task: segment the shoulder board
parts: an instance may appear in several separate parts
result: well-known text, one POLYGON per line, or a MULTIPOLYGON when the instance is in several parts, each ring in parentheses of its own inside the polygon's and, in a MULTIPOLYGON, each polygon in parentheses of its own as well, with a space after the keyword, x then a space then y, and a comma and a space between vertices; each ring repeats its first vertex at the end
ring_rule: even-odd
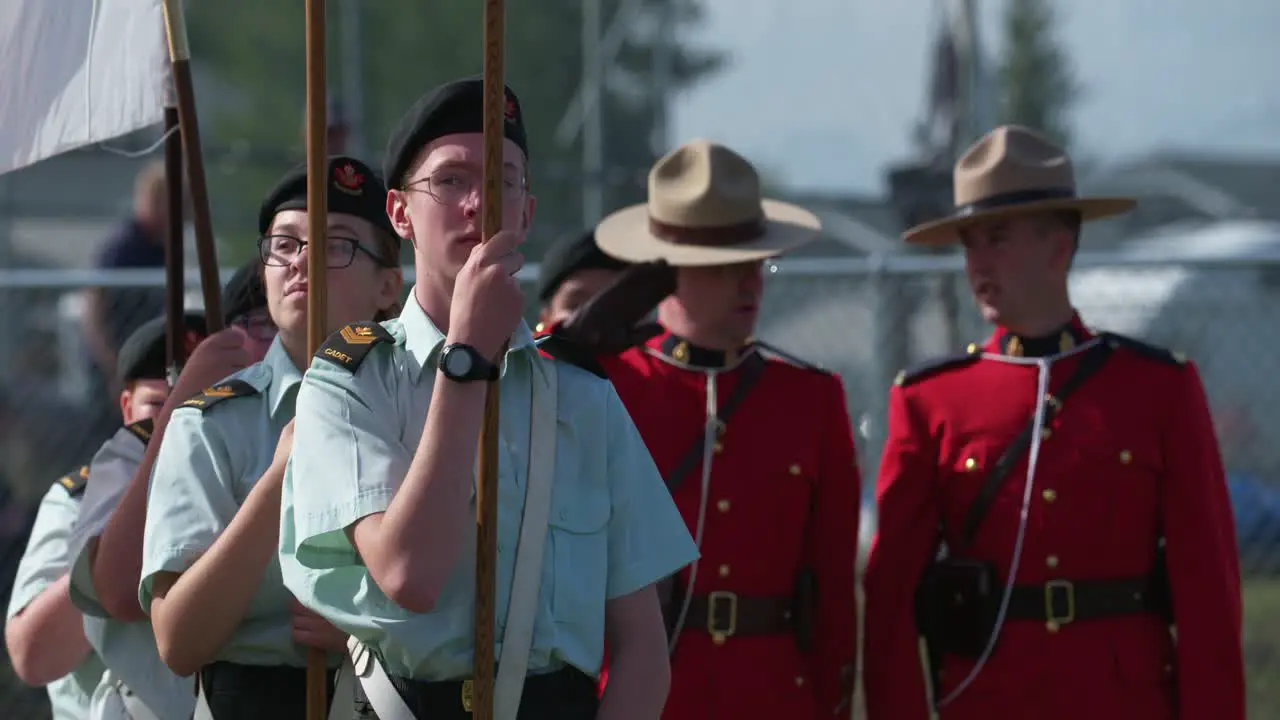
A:
POLYGON ((252 385, 242 380, 232 379, 218 385, 205 389, 202 393, 183 402, 180 407, 193 407, 206 411, 213 406, 229 398, 256 395, 259 391, 252 385))
POLYGON ((76 471, 68 474, 60 478, 57 483, 63 487, 71 497, 78 497, 83 493, 87 485, 90 472, 90 467, 86 465, 80 468, 76 471))
POLYGON ((578 367, 603 379, 608 379, 607 373, 601 364, 590 350, 556 335, 545 335, 536 339, 535 343, 543 355, 578 367))
POLYGON ((794 355, 775 346, 759 340, 753 340, 752 344, 769 354, 789 364, 808 370, 824 374, 831 374, 830 371, 818 365, 811 363, 799 358, 794 355))
POLYGON ((894 384, 901 387, 905 387, 947 370, 963 367, 975 362, 981 358, 980 348, 973 343, 965 353, 933 359, 903 370, 895 378, 894 384))
POLYGON ((1181 366, 1186 364, 1187 359, 1182 353, 1176 352, 1129 337, 1122 335, 1108 332, 1104 332, 1099 335, 1114 348, 1124 348, 1138 355, 1150 360, 1170 365, 1181 366))
POLYGON ((153 420, 149 418, 130 424, 125 428, 135 435, 144 445, 148 443, 153 432, 153 420))
POLYGON ((373 322, 358 322, 349 324, 331 335, 317 350, 314 357, 326 360, 354 373, 376 345, 383 342, 395 344, 395 337, 381 325, 373 322))

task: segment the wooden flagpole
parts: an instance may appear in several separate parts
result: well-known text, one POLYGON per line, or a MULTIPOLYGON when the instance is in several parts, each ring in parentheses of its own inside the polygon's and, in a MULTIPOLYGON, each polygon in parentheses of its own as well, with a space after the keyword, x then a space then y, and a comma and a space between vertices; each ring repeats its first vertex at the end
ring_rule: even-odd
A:
POLYGON ((181 142, 187 171, 186 176, 191 189, 192 209, 197 255, 208 331, 212 333, 221 330, 223 325, 220 282, 211 219, 192 77, 189 61, 190 56, 182 4, 182 0, 162 0, 166 33, 169 49, 181 142))
MULTIPOLYGON (((308 355, 314 354, 327 337, 327 164, 326 9, 324 0, 306 0, 306 104, 307 110, 306 133, 308 232, 307 257, 308 311, 307 336, 308 355)), ((313 647, 308 652, 306 674, 306 720, 325 720, 327 713, 327 693, 325 651, 313 647)))
MULTIPOLYGON (((494 705, 496 584, 498 451, 500 392, 497 380, 488 383, 479 444, 477 503, 475 630, 472 713, 475 720, 493 720, 494 705)), ((486 242, 502 228, 502 181, 504 125, 506 104, 504 70, 505 0, 486 0, 484 8, 483 106, 482 236, 486 242)), ((501 353, 495 361, 501 363, 501 353)))

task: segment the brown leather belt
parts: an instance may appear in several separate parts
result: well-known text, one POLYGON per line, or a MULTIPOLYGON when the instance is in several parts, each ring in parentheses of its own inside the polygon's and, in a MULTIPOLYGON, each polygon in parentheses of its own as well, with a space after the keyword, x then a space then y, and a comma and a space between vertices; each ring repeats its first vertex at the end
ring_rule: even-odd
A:
POLYGON ((760 596, 740 596, 733 592, 717 591, 704 595, 697 595, 691 599, 684 625, 686 631, 704 631, 714 636, 724 637, 781 634, 793 632, 792 623, 792 598, 760 596))
POLYGON ((1064 625, 1074 621, 1150 613, 1164 613, 1168 607, 1167 596, 1150 577, 1098 581, 1073 581, 1061 579, 1052 580, 1040 585, 1020 585, 1013 588, 1008 609, 1008 618, 1049 622, 1064 625))

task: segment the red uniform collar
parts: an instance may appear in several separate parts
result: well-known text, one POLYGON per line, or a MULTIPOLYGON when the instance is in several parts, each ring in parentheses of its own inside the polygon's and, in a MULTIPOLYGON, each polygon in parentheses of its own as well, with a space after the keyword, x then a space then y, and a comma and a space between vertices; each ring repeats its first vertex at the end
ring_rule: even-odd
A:
POLYGON ((750 342, 737 351, 723 351, 701 347, 682 337, 670 332, 665 332, 646 343, 649 349, 661 357, 676 364, 697 368, 718 370, 727 369, 738 364, 743 357, 754 350, 754 344, 750 342))
POLYGON ((1022 336, 1006 328, 998 327, 984 347, 986 352, 1014 357, 1043 357, 1056 355, 1070 350, 1094 337, 1094 333, 1084 325, 1077 313, 1073 313, 1071 320, 1053 332, 1037 337, 1022 336))

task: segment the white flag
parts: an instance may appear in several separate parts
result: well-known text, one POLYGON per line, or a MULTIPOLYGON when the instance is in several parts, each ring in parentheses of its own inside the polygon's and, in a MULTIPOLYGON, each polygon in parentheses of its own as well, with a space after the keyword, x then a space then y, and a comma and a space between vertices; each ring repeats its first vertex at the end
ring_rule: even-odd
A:
POLYGON ((75 148, 106 141, 162 121, 167 72, 167 54, 161 0, 0 0, 0 174, 12 171, 75 148))

